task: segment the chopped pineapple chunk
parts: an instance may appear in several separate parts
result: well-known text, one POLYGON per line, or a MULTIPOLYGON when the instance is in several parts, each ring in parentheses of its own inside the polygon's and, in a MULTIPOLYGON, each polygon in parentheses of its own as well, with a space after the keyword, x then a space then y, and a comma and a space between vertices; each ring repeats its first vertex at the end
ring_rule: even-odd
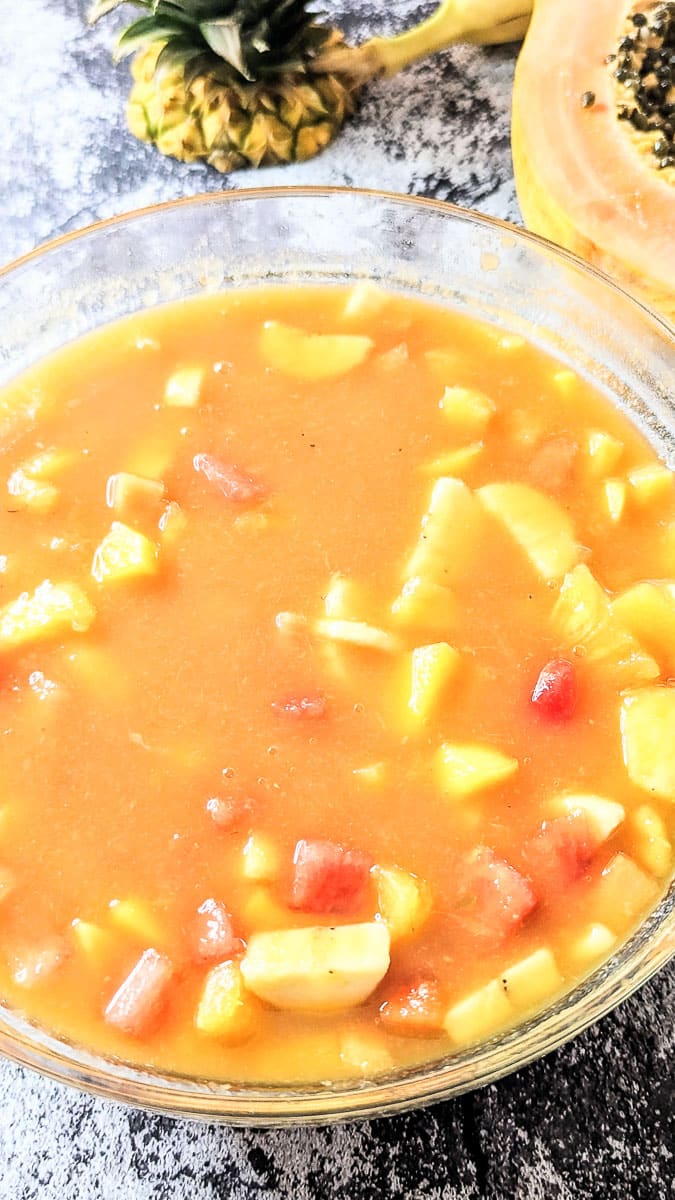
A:
POLYGON ((187 527, 188 519, 184 511, 176 501, 171 501, 166 504, 158 523, 161 537, 162 545, 169 547, 176 545, 187 527))
POLYGON ((672 861, 672 845, 669 839, 665 822, 653 806, 645 804, 638 807, 631 815, 631 823, 635 836, 634 851, 639 863, 653 875, 660 878, 668 874, 672 861))
POLYGON ((249 880, 259 882, 270 882, 275 880, 279 873, 279 857, 276 846, 272 843, 270 839, 261 834, 253 834, 247 839, 242 852, 244 861, 243 868, 243 876, 249 880))
POLYGON ((76 918, 72 922, 71 927, 76 944, 88 959, 97 964, 101 962, 112 953, 115 945, 115 938, 111 931, 95 923, 76 918))
POLYGON ((17 599, 0 608, 0 650, 11 650, 27 643, 49 638, 58 638, 70 632, 87 632, 97 612, 79 585, 69 583, 55 584, 46 579, 33 593, 22 593, 17 599))
POLYGON ((419 540, 403 574, 406 580, 420 575, 433 583, 447 587, 463 575, 479 541, 483 519, 481 509, 474 495, 462 480, 450 477, 440 477, 433 486, 427 511, 422 520, 419 540))
POLYGON ((257 1001, 247 992, 239 965, 232 961, 225 961, 214 966, 207 974, 195 1017, 195 1026, 203 1034, 236 1043, 245 1040, 255 1032, 256 1021, 259 1016, 257 1001))
POLYGON ((658 678, 660 671, 658 664, 614 615, 609 597, 585 564, 580 564, 565 576, 552 615, 552 625, 566 648, 581 650, 588 662, 601 665, 616 674, 618 686, 626 687, 658 678))
POLYGON ((425 880, 400 868, 376 866, 371 870, 376 883, 379 913, 388 928, 392 942, 415 934, 427 920, 431 912, 432 904, 431 890, 425 880))
POLYGON ((189 366, 176 370, 167 381, 164 393, 164 404, 170 407, 183 407, 194 408, 199 405, 205 371, 203 367, 189 366))
POLYGON ((475 441, 459 448, 445 452, 429 462, 422 464, 421 469, 423 473, 438 476, 460 476, 470 468, 480 456, 484 449, 484 443, 480 441, 475 441))
POLYGON ((108 906, 110 917, 114 924, 142 942, 150 944, 161 944, 166 940, 164 931, 146 902, 135 898, 123 899, 113 899, 108 906))
POLYGON ((549 948, 541 948, 500 972, 500 981, 511 1003, 518 1009, 533 1009, 562 989, 563 980, 552 952, 549 948))
POLYGON ((458 372, 466 365, 466 357, 460 349, 442 348, 429 350, 424 353, 424 360, 435 377, 441 381, 444 385, 457 376, 458 372))
POLYGON ((72 453, 54 450, 43 450, 21 464, 10 476, 8 482, 8 491, 22 506, 42 515, 54 510, 61 491, 54 485, 53 480, 71 465, 75 457, 72 453))
POLYGON ((356 581, 349 577, 339 573, 335 573, 330 580, 328 589, 324 597, 324 608, 326 617, 343 620, 357 620, 362 615, 367 602, 364 590, 356 581))
POLYGON ((436 711, 446 688, 457 672, 461 659, 459 652, 445 641, 414 648, 411 658, 411 686, 408 709, 418 723, 425 724, 436 711))
POLYGON ((517 758, 511 757, 492 747, 473 743, 461 744, 445 742, 440 747, 436 755, 437 775, 442 789, 452 795, 462 797, 495 787, 511 778, 518 771, 519 763, 517 758))
POLYGON ((621 709, 621 730, 624 762, 631 780, 638 786, 655 796, 675 802, 675 687, 652 686, 637 690, 624 697, 621 709))
POLYGON ((444 1018, 444 1028, 453 1042, 460 1044, 468 1044, 493 1034, 511 1021, 513 1017, 513 1009, 501 982, 495 979, 472 993, 449 1009, 444 1018))
POLYGON ((570 947, 570 954, 581 963, 587 963, 595 961, 607 955, 616 943, 616 935, 605 925, 597 922, 589 925, 580 936, 573 941, 570 947))
POLYGON ((276 930, 288 926, 295 921, 301 923, 301 916, 293 912, 279 902, 268 887, 260 885, 253 889, 241 907, 241 917, 244 929, 256 932, 276 930))
POLYGON ((490 397, 477 390, 456 386, 446 387, 443 396, 439 403, 439 408, 455 431, 477 437, 481 435, 496 412, 496 406, 490 397))
POLYGON ((580 549, 575 539, 572 522, 560 504, 535 488, 523 483, 494 483, 482 487, 475 493, 486 509, 502 523, 530 560, 540 577, 545 580, 558 580, 579 561, 580 549))
POLYGON ((347 1030, 341 1035, 339 1054, 341 1063, 357 1075, 368 1078, 394 1069, 394 1061, 381 1033, 364 1029, 347 1030))
POLYGON ((392 604, 391 614, 393 621, 407 629, 417 629, 429 632, 445 633, 456 623, 458 607, 455 596, 449 588, 418 575, 407 579, 399 595, 392 604))
POLYGON ((639 867, 632 858, 622 853, 616 853, 604 869, 599 880, 592 886, 585 908, 593 918, 606 926, 614 933, 621 934, 656 900, 659 892, 658 884, 639 867))
POLYGON ((388 295, 384 290, 369 280, 359 280, 350 291, 343 312, 343 316, 348 319, 369 318, 376 317, 388 304, 388 295))
POLYGON ((95 551, 92 567, 92 575, 99 583, 122 582, 135 578, 155 575, 159 569, 156 545, 146 536, 119 521, 115 521, 95 551))
POLYGON ((556 388, 563 396, 567 396, 573 393, 579 387, 579 378, 574 371, 564 368, 553 373, 552 378, 552 382, 556 388))
POLYGON ((282 373, 295 378, 316 382, 343 376, 361 364, 373 348, 373 340, 367 336, 347 335, 311 334, 278 321, 269 321, 264 324, 260 339, 260 351, 269 364, 282 373))
POLYGON ((121 516, 137 515, 158 510, 165 493, 165 486, 162 481, 141 476, 127 472, 119 472, 108 477, 106 488, 106 505, 121 516))
POLYGON ((664 588, 648 582, 643 582, 635 585, 614 599, 611 605, 612 612, 639 642, 656 658, 666 676, 675 675, 675 597, 664 588))
POLYGON ((162 479, 170 469, 174 461, 176 453, 176 438, 165 431, 154 435, 146 440, 139 443, 130 455, 125 464, 125 472, 149 479, 162 479))
POLYGON ((608 839, 624 820, 626 811, 620 803, 596 794, 577 793, 569 794, 559 798, 554 807, 556 812, 565 815, 583 814, 593 840, 599 843, 608 839))
POLYGON ((663 464, 655 463, 631 470, 628 474, 628 479, 633 495, 640 505, 649 505, 667 500, 671 495, 673 488, 673 472, 663 464))
POLYGON ((353 646, 389 654, 396 654, 401 648, 401 644, 397 636, 389 632, 361 621, 334 619, 318 619, 314 625, 315 632, 320 636, 335 642, 345 643, 353 646))
POLYGON ((618 464, 624 451, 624 445, 622 441, 605 431, 594 430, 589 432, 586 448, 590 473, 597 478, 604 478, 610 474, 618 464))
POLYGON ((627 486, 624 480, 613 478, 604 480, 603 489, 605 504, 609 518, 614 523, 620 521, 624 511, 627 493, 627 486))
POLYGON ((355 1006, 364 1002, 383 978, 389 967, 389 933, 383 921, 332 927, 319 926, 252 934, 241 965, 242 973, 247 987, 262 999, 276 1007, 287 1009, 310 1009, 332 1011, 355 1006))
POLYGON ((377 356, 374 364, 382 370, 388 372, 393 372, 408 362, 409 356, 408 346, 405 342, 401 342, 390 349, 377 356))

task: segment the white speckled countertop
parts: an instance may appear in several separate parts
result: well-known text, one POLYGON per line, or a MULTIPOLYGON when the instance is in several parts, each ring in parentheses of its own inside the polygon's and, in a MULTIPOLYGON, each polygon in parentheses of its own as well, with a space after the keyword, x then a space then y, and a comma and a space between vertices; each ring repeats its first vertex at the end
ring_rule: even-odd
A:
MULTIPOLYGON (((497 1085, 420 1113, 343 1128, 262 1132, 223 1129, 151 1116, 78 1094, 7 1063, 0 1063, 0 1200, 288 1200, 359 1200, 374 1196, 446 1200, 667 1200, 675 1190, 674 1159, 666 1138, 673 1114, 673 970, 662 973, 617 1011, 564 1049, 497 1085)), ((132 208, 201 191, 266 184, 347 184, 431 195, 510 219, 518 220, 509 153, 508 118, 515 47, 479 51, 463 47, 369 89, 358 115, 326 153, 302 166, 223 178, 201 166, 187 167, 161 157, 126 134, 122 113, 128 78, 126 67, 112 68, 108 54, 113 22, 89 32, 84 25, 85 0, 0 0, 0 69, 3 86, 2 153, 0 157, 0 264, 57 234, 132 208)), ((408 0, 325 3, 356 39, 411 23, 426 7, 408 0)))

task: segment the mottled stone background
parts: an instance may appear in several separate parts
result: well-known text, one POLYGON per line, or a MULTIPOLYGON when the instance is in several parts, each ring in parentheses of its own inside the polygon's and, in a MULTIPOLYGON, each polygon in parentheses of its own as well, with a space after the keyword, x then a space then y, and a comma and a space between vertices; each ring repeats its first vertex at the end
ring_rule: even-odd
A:
MULTIPOLYGON (((201 1200, 259 1198, 263 1200, 353 1200, 381 1196, 461 1200, 666 1200, 675 1193, 672 1146, 673 971, 665 972, 602 1023, 550 1058, 490 1088, 422 1113, 355 1126, 262 1133, 195 1125, 148 1116, 84 1097, 7 1064, 0 1065, 0 1200, 201 1200)), ((0 79, 3 83, 0 152, 0 263, 55 235, 134 207, 201 191, 265 183, 342 184, 379 187, 434 196, 518 220, 509 153, 508 122, 514 49, 459 49, 369 90, 358 116, 324 155, 304 166, 224 179, 199 166, 187 167, 164 159, 132 140, 123 127, 122 108, 128 85, 127 67, 112 68, 107 54, 113 22, 89 32, 84 24, 85 0, 0 0, 0 79)), ((425 6, 402 0, 353 0, 352 5, 325 3, 355 38, 399 28, 421 16, 425 6)))

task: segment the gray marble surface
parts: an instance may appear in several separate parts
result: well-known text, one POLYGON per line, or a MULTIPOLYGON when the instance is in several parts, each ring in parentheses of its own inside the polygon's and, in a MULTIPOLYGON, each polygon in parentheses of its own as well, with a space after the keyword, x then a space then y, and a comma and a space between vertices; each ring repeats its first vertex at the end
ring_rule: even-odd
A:
MULTIPOLYGON (((605 1020, 556 1054, 494 1086, 424 1112, 366 1124, 325 1129, 255 1132, 198 1125, 142 1114, 77 1094, 7 1063, 0 1064, 0 1200, 212 1200, 223 1197, 271 1200, 384 1196, 458 1200, 665 1200, 675 1194, 674 1160, 669 1142, 673 1113, 673 972, 664 972, 605 1020)), ((124 128, 123 101, 128 87, 126 67, 112 68, 108 54, 112 23, 89 32, 84 25, 85 0, 0 0, 0 74, 4 96, 0 164, 0 263, 57 234, 131 208, 200 191, 278 183, 371 186, 440 197, 510 219, 518 219, 509 153, 508 118, 514 47, 484 51, 462 48, 369 89, 358 115, 324 156, 302 166, 223 178, 198 165, 186 168, 133 141, 124 128)), ((425 10, 410 0, 352 0, 352 4, 324 3, 358 38, 404 26, 425 10)))

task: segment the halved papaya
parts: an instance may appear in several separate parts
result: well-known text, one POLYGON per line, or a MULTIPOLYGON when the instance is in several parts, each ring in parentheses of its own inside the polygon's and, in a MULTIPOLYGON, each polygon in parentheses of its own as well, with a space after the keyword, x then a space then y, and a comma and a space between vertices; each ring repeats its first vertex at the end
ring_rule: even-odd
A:
POLYGON ((533 17, 517 63, 513 96, 512 145, 518 198, 526 225, 608 272, 673 321, 675 314, 675 77, 673 62, 675 39, 675 3, 655 0, 535 0, 533 17))

